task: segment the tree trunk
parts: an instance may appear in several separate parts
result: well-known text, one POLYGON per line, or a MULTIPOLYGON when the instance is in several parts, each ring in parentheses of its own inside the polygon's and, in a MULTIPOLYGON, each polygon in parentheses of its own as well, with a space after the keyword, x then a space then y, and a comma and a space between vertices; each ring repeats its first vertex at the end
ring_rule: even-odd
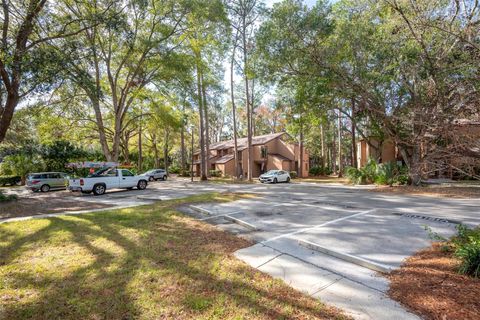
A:
POLYGON ((18 86, 15 88, 11 88, 7 95, 7 98, 3 107, 3 112, 1 112, 0 123, 0 144, 4 140, 12 119, 13 117, 14 110, 18 103, 19 99, 18 86))
POLYGON ((337 141, 336 137, 337 133, 335 131, 336 128, 334 118, 333 121, 333 133, 332 135, 333 139, 331 147, 331 151, 332 171, 335 176, 338 172, 337 171, 337 141))
POLYGON ((340 109, 339 108, 338 115, 338 177, 342 177, 343 173, 342 154, 342 122, 340 109))
POLYGON ((205 138, 206 160, 206 166, 207 170, 206 171, 207 177, 210 177, 210 145, 209 141, 210 137, 209 130, 209 125, 208 108, 206 96, 206 86, 205 84, 203 72, 201 74, 202 97, 204 111, 205 129, 205 138))
POLYGON ((303 149, 304 142, 303 125, 303 119, 299 119, 301 120, 300 127, 300 131, 299 150, 299 159, 298 176, 301 178, 303 178, 303 158, 304 154, 303 149))
MULTIPOLYGON (((204 134, 204 123, 202 94, 201 83, 200 73, 198 64, 198 60, 196 64, 197 84, 197 90, 199 114, 199 133, 200 155, 200 178, 202 181, 207 180, 207 176, 205 171, 206 169, 205 153, 204 134)), ((199 59, 198 55, 196 59, 199 59)))
POLYGON ((352 108, 351 112, 352 112, 351 124, 352 124, 351 128, 352 136, 352 157, 351 166, 355 168, 359 167, 358 166, 357 161, 357 155, 356 136, 356 125, 355 116, 356 110, 355 101, 353 97, 351 100, 352 104, 351 108, 352 108))
POLYGON ((165 129, 164 132, 164 168, 167 173, 168 173, 168 169, 169 165, 168 160, 169 142, 169 133, 167 129, 165 129))
POLYGON ((238 179, 240 175, 239 172, 240 167, 239 163, 238 154, 237 129, 236 116, 236 109, 234 93, 234 69, 235 57, 235 53, 236 45, 233 49, 230 67, 230 85, 231 97, 232 109, 233 127, 234 149, 234 154, 235 178, 238 179))
POLYGON ((245 92, 246 105, 247 117, 247 159, 248 157, 247 178, 249 182, 253 181, 253 161, 252 138, 252 120, 249 90, 248 76, 247 71, 248 71, 247 58, 247 52, 246 29, 246 18, 247 17, 243 16, 242 32, 243 52, 243 58, 244 66, 243 70, 244 74, 245 92))
MULTIPOLYGON (((181 137, 181 172, 182 176, 185 176, 186 172, 186 159, 185 140, 185 122, 182 118, 181 137)), ((183 114, 185 114, 185 108, 183 105, 183 114)))
POLYGON ((156 134, 153 134, 152 137, 152 146, 154 153, 154 164, 155 168, 159 168, 160 166, 159 155, 157 145, 157 138, 156 134))
POLYGON ((322 123, 320 126, 321 144, 321 164, 322 168, 326 167, 326 161, 325 156, 326 158, 325 149, 325 141, 324 126, 322 123))
POLYGON ((138 139, 138 170, 140 173, 143 169, 143 158, 142 141, 142 133, 143 135, 142 128, 142 119, 140 118, 139 128, 138 139))

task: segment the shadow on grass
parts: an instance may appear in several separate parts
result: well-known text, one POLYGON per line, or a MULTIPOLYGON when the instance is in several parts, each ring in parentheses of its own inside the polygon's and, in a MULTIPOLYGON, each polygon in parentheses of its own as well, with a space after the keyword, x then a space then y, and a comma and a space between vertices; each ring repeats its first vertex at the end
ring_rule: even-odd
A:
POLYGON ((24 236, 9 235, 6 240, 14 238, 9 245, 0 248, 0 275, 5 279, 0 291, 5 290, 7 299, 0 303, 0 318, 11 319, 65 319, 98 318, 107 319, 164 318, 187 319, 201 317, 220 318, 246 315, 255 318, 279 319, 296 317, 335 318, 340 314, 334 310, 326 307, 279 282, 257 272, 234 258, 232 252, 250 243, 214 228, 177 215, 169 205, 158 204, 153 206, 72 217, 44 219, 49 222, 24 236))

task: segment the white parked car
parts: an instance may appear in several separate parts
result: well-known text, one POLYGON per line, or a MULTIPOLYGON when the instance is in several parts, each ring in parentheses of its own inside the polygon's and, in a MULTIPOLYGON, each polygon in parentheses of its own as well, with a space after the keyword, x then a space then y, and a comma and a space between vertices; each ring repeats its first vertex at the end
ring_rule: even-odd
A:
POLYGON ((146 188, 148 183, 148 177, 143 175, 135 175, 130 171, 126 169, 107 168, 99 170, 85 178, 69 179, 69 185, 68 189, 72 191, 80 191, 87 194, 93 192, 95 196, 104 194, 107 190, 120 188, 131 189, 135 188, 142 190, 146 188))
POLYGON ((269 171, 263 174, 259 177, 260 182, 265 183, 265 182, 269 183, 286 182, 290 182, 291 178, 289 172, 282 170, 269 170, 269 171))

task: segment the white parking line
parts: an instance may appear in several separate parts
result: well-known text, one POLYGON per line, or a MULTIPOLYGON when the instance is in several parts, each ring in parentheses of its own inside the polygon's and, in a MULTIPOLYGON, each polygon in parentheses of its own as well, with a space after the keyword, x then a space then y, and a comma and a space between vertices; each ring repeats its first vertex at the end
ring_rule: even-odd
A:
POLYGON ((373 212, 378 209, 372 209, 370 210, 369 210, 358 213, 344 217, 333 220, 311 227, 304 228, 290 233, 277 236, 274 237, 261 242, 262 244, 276 240, 294 235, 325 226, 331 224, 345 220, 355 217, 367 214, 373 212))

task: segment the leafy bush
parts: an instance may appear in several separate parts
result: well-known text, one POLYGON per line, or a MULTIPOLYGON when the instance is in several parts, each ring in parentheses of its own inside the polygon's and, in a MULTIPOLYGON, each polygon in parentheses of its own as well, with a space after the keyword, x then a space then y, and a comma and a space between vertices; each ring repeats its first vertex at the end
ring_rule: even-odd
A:
POLYGON ((9 175, 16 175, 21 177, 22 184, 24 184, 26 177, 28 173, 37 171, 41 171, 43 167, 43 163, 40 158, 35 156, 24 154, 16 154, 7 156, 3 159, 2 168, 2 173, 9 175))
POLYGON ((175 174, 179 174, 181 170, 181 168, 179 166, 175 165, 171 165, 168 169, 168 173, 175 174))
POLYGON ((365 184, 366 182, 365 178, 364 173, 361 169, 358 169, 350 166, 345 168, 345 175, 350 182, 354 184, 365 184))
POLYGON ((330 175, 332 172, 330 168, 326 167, 319 166, 315 166, 310 168, 309 173, 311 176, 315 176, 330 175))
POLYGON ((0 176, 0 185, 4 186, 8 185, 12 186, 17 184, 21 182, 21 178, 20 176, 10 175, 8 176, 0 176))
POLYGON ((222 171, 218 170, 210 170, 209 173, 211 177, 221 177, 222 175, 222 171))
POLYGON ((297 178, 298 176, 296 171, 290 171, 290 177, 293 179, 297 178))
POLYGON ((0 191, 0 202, 6 202, 11 201, 19 199, 18 198, 16 195, 8 195, 2 194, 4 193, 0 191))
POLYGON ((359 169, 352 167, 347 167, 345 170, 346 177, 354 184, 368 184, 373 183, 381 185, 407 184, 408 180, 408 176, 404 167, 399 166, 394 162, 378 164, 372 159, 370 159, 365 166, 359 169))
POLYGON ((461 264, 459 270, 460 273, 475 277, 480 277, 480 228, 470 229, 465 226, 461 225, 457 228, 458 232, 457 236, 452 239, 452 242, 454 250, 454 255, 460 259, 462 263, 461 264))

